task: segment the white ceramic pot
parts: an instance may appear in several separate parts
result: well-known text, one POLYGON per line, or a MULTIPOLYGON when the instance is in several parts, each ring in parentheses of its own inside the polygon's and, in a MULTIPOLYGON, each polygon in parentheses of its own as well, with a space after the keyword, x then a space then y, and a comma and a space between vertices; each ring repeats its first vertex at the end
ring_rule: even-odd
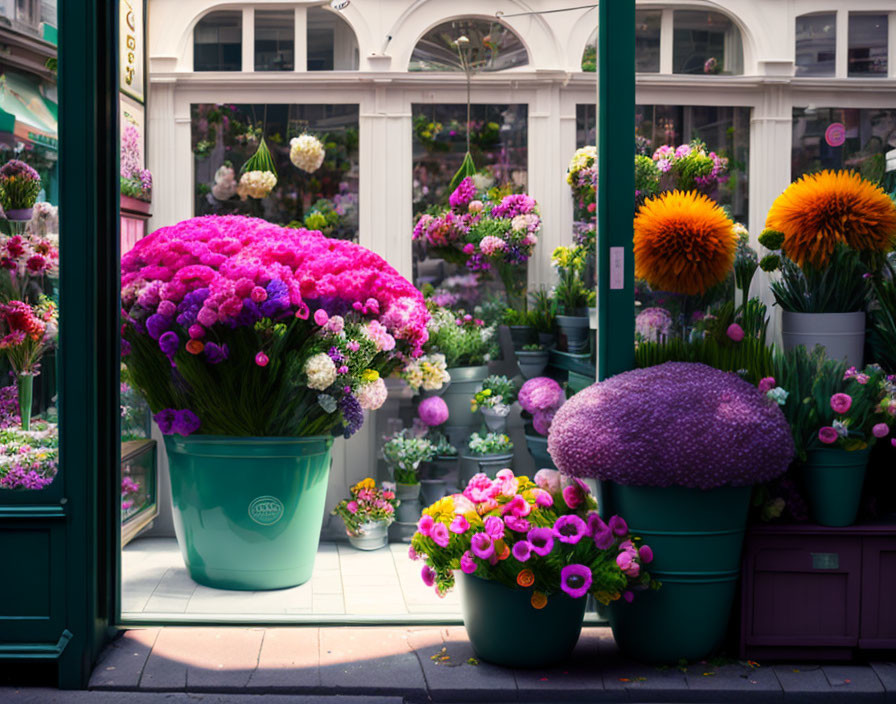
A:
POLYGON ((480 411, 484 419, 486 426, 490 432, 503 434, 506 433, 507 422, 509 413, 502 415, 498 413, 492 408, 482 407, 480 411))
POLYGON ((817 345, 822 345, 828 357, 837 360, 845 360, 849 366, 862 367, 864 360, 864 347, 866 323, 866 316, 863 311, 846 313, 802 313, 782 311, 782 341, 785 352, 803 344, 810 352, 817 345))

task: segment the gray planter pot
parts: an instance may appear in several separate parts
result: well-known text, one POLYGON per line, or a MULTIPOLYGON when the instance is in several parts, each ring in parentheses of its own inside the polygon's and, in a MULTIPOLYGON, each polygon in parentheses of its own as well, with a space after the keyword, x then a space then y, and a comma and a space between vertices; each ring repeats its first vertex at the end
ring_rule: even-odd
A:
POLYGON ((421 511, 420 496, 420 484, 408 484, 396 483, 396 497, 400 502, 396 510, 396 517, 399 522, 408 523, 416 523, 420 516, 421 511))
POLYGON ((478 473, 484 473, 493 479, 501 469, 508 468, 512 469, 513 465, 513 453, 512 453, 487 455, 462 455, 460 468, 459 481, 461 488, 465 487, 471 478, 478 473))
POLYGON ((415 521, 406 523, 397 521, 392 524, 389 529, 389 541, 395 542, 409 543, 416 530, 417 519, 413 520, 415 521))
POLYGON ((550 333, 538 332, 538 343, 547 349, 550 349, 556 342, 556 337, 554 333, 550 333))
POLYGON ((547 438, 540 435, 531 435, 527 433, 525 437, 526 439, 527 448, 535 463, 536 470, 545 468, 548 469, 557 469, 547 449, 547 438))
POLYGON ((526 380, 540 376, 544 371, 548 364, 549 358, 549 351, 545 349, 537 351, 516 351, 517 364, 521 374, 526 380))
POLYGON ((483 407, 480 410, 486 426, 490 432, 505 434, 506 432, 509 415, 501 415, 492 409, 483 407))
POLYGON ((388 539, 388 526, 386 521, 363 523, 360 528, 361 535, 348 535, 350 544, 357 549, 367 551, 379 549, 386 546, 388 539))
POLYGON ((851 366, 862 368, 863 364, 866 317, 864 311, 845 313, 801 313, 782 311, 782 340, 785 351, 803 345, 810 351, 819 344, 825 347, 826 354, 830 359, 844 360, 851 366))
POLYGON ((531 344, 535 338, 535 330, 531 326, 525 325, 512 325, 508 326, 511 339, 515 350, 520 349, 527 344, 531 344))
MULTIPOLYGON (((472 367, 457 367, 448 369, 451 379, 451 383, 442 395, 449 410, 448 428, 471 428, 476 422, 476 417, 470 407, 470 400, 489 373, 488 364, 472 367)), ((455 438, 449 435, 450 442, 455 443, 455 438)))
POLYGON ((420 484, 421 492, 422 506, 426 507, 430 506, 448 494, 446 479, 422 479, 420 484))
POLYGON ((589 316, 578 316, 558 315, 556 318, 561 338, 565 338, 566 342, 567 351, 573 353, 582 353, 589 351, 589 337, 590 333, 589 320, 589 316))

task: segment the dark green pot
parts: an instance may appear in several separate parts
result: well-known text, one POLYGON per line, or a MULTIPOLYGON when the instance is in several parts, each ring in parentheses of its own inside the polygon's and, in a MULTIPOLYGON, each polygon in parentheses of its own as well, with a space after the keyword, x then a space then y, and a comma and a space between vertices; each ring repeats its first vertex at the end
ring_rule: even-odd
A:
POLYGON ((170 470, 175 530, 183 558, 192 578, 200 584, 220 589, 265 590, 296 586, 310 579, 317 550, 324 511, 330 463, 331 437, 286 438, 277 437, 171 436, 165 438, 170 470))
POLYGON ((574 599, 563 593, 551 595, 544 609, 535 609, 531 604, 532 588, 511 589, 496 582, 457 572, 463 618, 470 642, 477 656, 483 660, 506 667, 533 668, 559 663, 568 658, 577 643, 582 626, 587 599, 574 599))
POLYGON ((547 437, 539 435, 532 435, 527 433, 525 436, 526 440, 527 448, 535 463, 536 470, 544 468, 549 469, 556 469, 552 458, 547 449, 547 437))
POLYGON ((822 526, 839 527, 852 525, 856 518, 861 500, 862 490, 870 453, 870 448, 858 451, 847 451, 840 449, 824 449, 809 451, 803 471, 810 507, 814 520, 822 526))
POLYGON ((682 659, 699 660, 709 655, 723 644, 739 577, 741 552, 752 487, 727 487, 705 491, 680 487, 634 487, 605 482, 600 486, 606 506, 605 516, 617 514, 626 519, 633 535, 640 537, 652 548, 655 558, 646 568, 662 585, 658 591, 637 592, 632 603, 619 600, 610 605, 608 616, 617 644, 625 655, 647 662, 673 664, 682 659))

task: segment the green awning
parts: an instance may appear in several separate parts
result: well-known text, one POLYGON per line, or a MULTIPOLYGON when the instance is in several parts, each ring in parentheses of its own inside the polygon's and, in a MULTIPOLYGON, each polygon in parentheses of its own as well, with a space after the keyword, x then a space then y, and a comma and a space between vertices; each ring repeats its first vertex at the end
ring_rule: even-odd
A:
POLYGON ((0 131, 13 133, 18 139, 57 149, 58 145, 58 125, 56 104, 42 96, 36 83, 22 76, 8 72, 0 77, 0 131))

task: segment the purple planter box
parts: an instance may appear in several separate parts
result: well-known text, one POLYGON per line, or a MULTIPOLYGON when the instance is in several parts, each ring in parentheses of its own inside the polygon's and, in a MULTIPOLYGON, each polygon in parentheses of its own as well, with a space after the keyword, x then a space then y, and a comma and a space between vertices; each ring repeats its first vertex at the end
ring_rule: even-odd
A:
POLYGON ((830 528, 809 524, 752 526, 747 533, 743 563, 740 626, 740 657, 755 659, 851 659, 857 650, 896 649, 896 520, 839 528, 830 528))

